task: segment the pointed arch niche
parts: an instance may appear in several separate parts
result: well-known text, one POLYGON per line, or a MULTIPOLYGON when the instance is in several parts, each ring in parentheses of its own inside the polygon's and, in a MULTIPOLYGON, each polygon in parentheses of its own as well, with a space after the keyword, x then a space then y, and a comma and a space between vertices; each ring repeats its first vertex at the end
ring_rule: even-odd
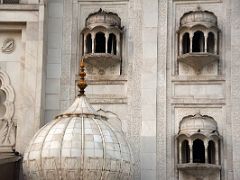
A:
POLYGON ((14 110, 14 106, 15 94, 12 86, 11 85, 9 77, 6 72, 0 69, 0 118, 0 152, 10 152, 14 151, 15 146, 16 130, 16 122, 13 121, 14 110))

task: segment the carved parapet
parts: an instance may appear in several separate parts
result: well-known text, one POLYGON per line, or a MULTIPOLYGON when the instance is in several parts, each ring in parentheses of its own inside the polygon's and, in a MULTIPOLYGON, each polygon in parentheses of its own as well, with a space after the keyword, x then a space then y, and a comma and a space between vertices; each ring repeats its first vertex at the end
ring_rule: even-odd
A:
POLYGON ((217 173, 220 171, 221 167, 220 165, 209 164, 193 163, 189 163, 187 164, 179 164, 177 165, 177 169, 182 171, 197 178, 202 178, 207 177, 212 174, 217 173))
POLYGON ((219 59, 219 55, 217 55, 210 53, 195 52, 191 53, 187 53, 179 56, 177 60, 180 62, 182 62, 190 66, 196 70, 198 72, 199 72, 203 69, 202 68, 214 62, 217 62, 219 59))
POLYGON ((100 67, 104 68, 104 69, 108 67, 116 64, 120 62, 121 61, 121 57, 119 57, 119 56, 106 53, 89 53, 91 54, 86 54, 83 58, 85 62, 90 64, 96 67, 100 67))

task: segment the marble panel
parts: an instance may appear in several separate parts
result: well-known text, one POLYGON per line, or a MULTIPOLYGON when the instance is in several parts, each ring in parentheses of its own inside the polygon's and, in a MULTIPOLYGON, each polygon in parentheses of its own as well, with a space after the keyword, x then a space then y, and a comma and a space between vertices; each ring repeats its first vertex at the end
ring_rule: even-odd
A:
POLYGON ((225 97, 224 92, 225 94, 224 88, 222 84, 196 84, 190 83, 192 84, 175 84, 174 87, 174 96, 176 97, 180 97, 201 98, 207 98, 216 99, 223 98, 225 97))

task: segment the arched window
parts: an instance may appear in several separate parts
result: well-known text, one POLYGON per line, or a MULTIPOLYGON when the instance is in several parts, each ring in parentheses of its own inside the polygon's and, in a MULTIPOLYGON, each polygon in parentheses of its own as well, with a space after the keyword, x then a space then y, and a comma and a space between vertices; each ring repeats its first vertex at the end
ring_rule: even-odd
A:
POLYGON ((197 140, 194 140, 193 145, 193 149, 192 147, 193 153, 193 163, 205 163, 205 150, 203 141, 199 139, 195 139, 197 140))
POLYGON ((189 33, 185 33, 183 36, 182 42, 182 46, 183 54, 189 53, 190 51, 190 40, 189 33))
POLYGON ((208 163, 211 164, 215 164, 216 163, 215 158, 216 148, 215 147, 215 143, 211 140, 210 142, 209 140, 208 147, 208 163))
POLYGON ((189 163, 190 161, 190 151, 189 144, 187 140, 184 140, 182 143, 181 149, 182 157, 182 163, 189 163))
POLYGON ((92 53, 92 41, 91 34, 88 34, 86 38, 86 53, 92 53))
POLYGON ((108 53, 116 55, 116 37, 112 32, 109 36, 108 43, 108 53))
POLYGON ((214 34, 211 32, 209 32, 207 40, 207 52, 212 53, 214 53, 214 45, 215 41, 214 34))
POLYGON ((192 45, 193 46, 192 51, 195 52, 204 52, 204 45, 205 41, 203 32, 199 31, 198 31, 194 33, 192 45))
POLYGON ((105 37, 104 33, 100 32, 99 31, 96 35, 95 42, 95 47, 96 45, 95 50, 95 52, 98 53, 105 53, 105 37))

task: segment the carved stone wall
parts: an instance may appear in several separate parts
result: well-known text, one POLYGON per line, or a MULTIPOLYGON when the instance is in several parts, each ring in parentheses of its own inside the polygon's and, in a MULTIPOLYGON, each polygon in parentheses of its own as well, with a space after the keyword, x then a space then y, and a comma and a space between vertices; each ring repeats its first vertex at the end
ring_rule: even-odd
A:
POLYGON ((43 107, 44 98, 42 96, 45 92, 43 84, 43 73, 45 70, 43 58, 45 56, 43 46, 45 37, 43 37, 44 5, 33 5, 25 4, 24 6, 16 5, 8 5, 0 7, 0 48, 0 67, 1 71, 0 75, 1 85, 1 114, 1 136, 0 151, 7 151, 1 148, 4 146, 8 147, 8 151, 13 149, 18 152, 23 153, 27 144, 38 129, 42 123, 43 107), (3 72, 4 71, 8 75, 6 76, 3 72))
POLYGON ((14 111, 15 108, 14 105, 15 96, 14 91, 11 85, 10 80, 8 76, 5 72, 0 69, 0 152, 10 152, 14 150, 15 149, 16 135, 17 122, 13 119, 14 111))

